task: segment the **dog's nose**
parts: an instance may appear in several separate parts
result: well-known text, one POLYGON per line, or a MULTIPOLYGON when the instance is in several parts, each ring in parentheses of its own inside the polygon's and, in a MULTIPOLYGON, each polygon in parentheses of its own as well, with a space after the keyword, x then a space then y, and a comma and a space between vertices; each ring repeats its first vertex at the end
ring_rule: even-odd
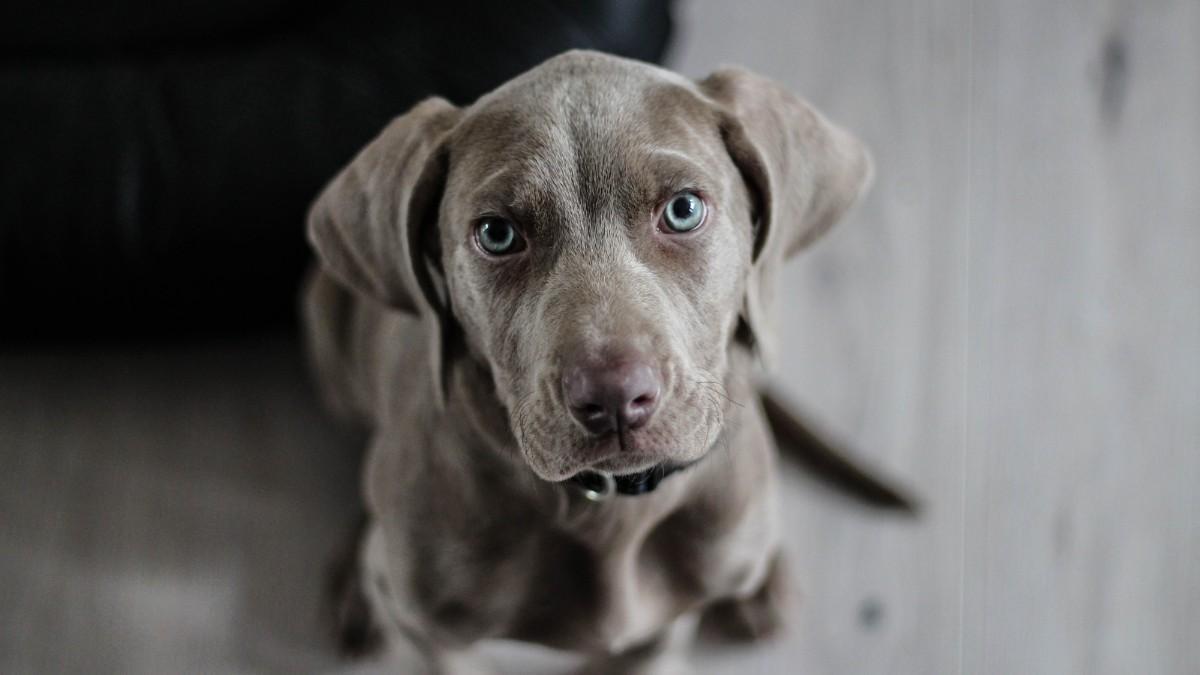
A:
POLYGON ((594 365, 569 367, 563 374, 563 389, 566 402, 573 416, 594 435, 625 429, 635 429, 645 424, 652 416, 657 408, 660 391, 660 382, 655 370, 645 361, 635 358, 624 358, 594 365))

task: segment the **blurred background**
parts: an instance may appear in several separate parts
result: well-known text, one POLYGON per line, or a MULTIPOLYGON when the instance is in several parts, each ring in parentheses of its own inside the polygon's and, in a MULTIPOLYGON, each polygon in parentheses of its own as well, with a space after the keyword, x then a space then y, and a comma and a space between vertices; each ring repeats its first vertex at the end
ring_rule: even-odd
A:
POLYGON ((786 272, 779 382, 811 419, 921 494, 926 508, 916 522, 864 510, 785 463, 785 522, 801 601, 787 637, 764 646, 703 652, 699 670, 714 673, 1200 673, 1200 184, 1200 4, 1191 0, 1052 2, 773 0, 534 0, 452 3, 289 0, 70 3, 58 1, 0 6, 0 635, 0 672, 302 672, 370 669, 337 661, 317 614, 324 568, 356 511, 359 438, 334 426, 317 405, 295 340, 295 288, 308 256, 302 234, 304 208, 322 184, 394 115, 433 92, 462 104, 564 48, 589 47, 663 63, 694 78, 735 62, 782 81, 864 139, 876 154, 877 182, 861 207, 786 272))

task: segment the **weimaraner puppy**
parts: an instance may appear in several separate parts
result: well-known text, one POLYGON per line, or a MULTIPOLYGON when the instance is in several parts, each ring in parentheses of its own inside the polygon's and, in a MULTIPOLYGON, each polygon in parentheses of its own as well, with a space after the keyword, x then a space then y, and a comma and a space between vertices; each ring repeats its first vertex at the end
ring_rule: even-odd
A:
POLYGON ((462 672, 472 645, 489 637, 528 641, 580 653, 589 672, 677 672, 684 669, 684 645, 697 620, 756 636, 770 631, 778 617, 783 591, 774 445, 753 383, 758 362, 770 359, 775 276, 781 263, 827 231, 864 191, 873 169, 863 144, 775 83, 741 69, 723 69, 697 82, 650 65, 591 52, 570 52, 551 59, 462 109, 433 97, 392 122, 327 186, 310 211, 307 232, 320 260, 304 295, 308 341, 327 402, 372 429, 363 482, 368 516, 342 603, 346 630, 377 630, 388 644, 422 661, 413 672, 462 672))

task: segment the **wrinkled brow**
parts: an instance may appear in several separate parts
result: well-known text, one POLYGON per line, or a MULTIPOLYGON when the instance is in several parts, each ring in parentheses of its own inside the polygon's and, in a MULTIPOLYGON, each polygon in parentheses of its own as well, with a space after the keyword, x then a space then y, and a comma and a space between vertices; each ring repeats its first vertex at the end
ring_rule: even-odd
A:
POLYGON ((574 193, 573 189, 564 189, 562 185, 547 184, 544 176, 529 173, 510 166, 498 169, 484 177, 467 195, 471 209, 476 216, 497 215, 509 218, 528 227, 555 217, 562 217, 570 205, 563 203, 574 193))
POLYGON ((715 186, 717 167, 706 166, 692 155, 684 151, 667 147, 658 147, 650 150, 642 164, 647 174, 651 177, 650 181, 662 187, 673 186, 676 191, 685 188, 712 190, 715 186))
POLYGON ((511 219, 527 228, 536 230, 589 216, 585 203, 594 201, 580 198, 581 193, 604 197, 596 201, 609 203, 625 216, 631 217, 652 212, 664 200, 684 188, 712 192, 716 187, 716 170, 684 150, 658 145, 635 152, 615 150, 610 156, 598 159, 607 163, 615 171, 597 171, 596 175, 615 176, 614 183, 591 181, 571 167, 555 172, 546 171, 547 163, 512 162, 496 168, 482 175, 465 195, 475 217, 498 215, 511 219))

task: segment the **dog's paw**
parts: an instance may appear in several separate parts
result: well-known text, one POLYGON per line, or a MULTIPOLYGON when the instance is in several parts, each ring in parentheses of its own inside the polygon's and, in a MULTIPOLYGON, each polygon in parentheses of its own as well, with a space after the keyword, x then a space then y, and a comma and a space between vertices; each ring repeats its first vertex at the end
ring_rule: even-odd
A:
POLYGON ((372 655, 380 652, 383 645, 383 638, 381 630, 375 621, 365 597, 361 589, 347 588, 335 607, 333 620, 334 635, 339 653, 348 658, 356 658, 372 655))
POLYGON ((638 660, 630 661, 626 659, 606 660, 589 662, 572 672, 572 675, 612 675, 617 672, 626 675, 694 675, 695 670, 682 655, 661 655, 655 658, 642 661, 638 660))
POLYGON ((777 554, 761 587, 750 597, 723 600, 713 604, 703 614, 701 624, 701 635, 708 639, 727 642, 749 642, 769 639, 780 633, 785 623, 786 611, 792 600, 790 594, 785 566, 781 555, 777 554))
POLYGON ((342 552, 330 565, 325 597, 327 620, 338 652, 344 657, 355 658, 374 655, 382 651, 384 645, 383 634, 375 620, 370 606, 363 590, 359 553, 362 534, 365 530, 365 517, 354 530, 342 552))

